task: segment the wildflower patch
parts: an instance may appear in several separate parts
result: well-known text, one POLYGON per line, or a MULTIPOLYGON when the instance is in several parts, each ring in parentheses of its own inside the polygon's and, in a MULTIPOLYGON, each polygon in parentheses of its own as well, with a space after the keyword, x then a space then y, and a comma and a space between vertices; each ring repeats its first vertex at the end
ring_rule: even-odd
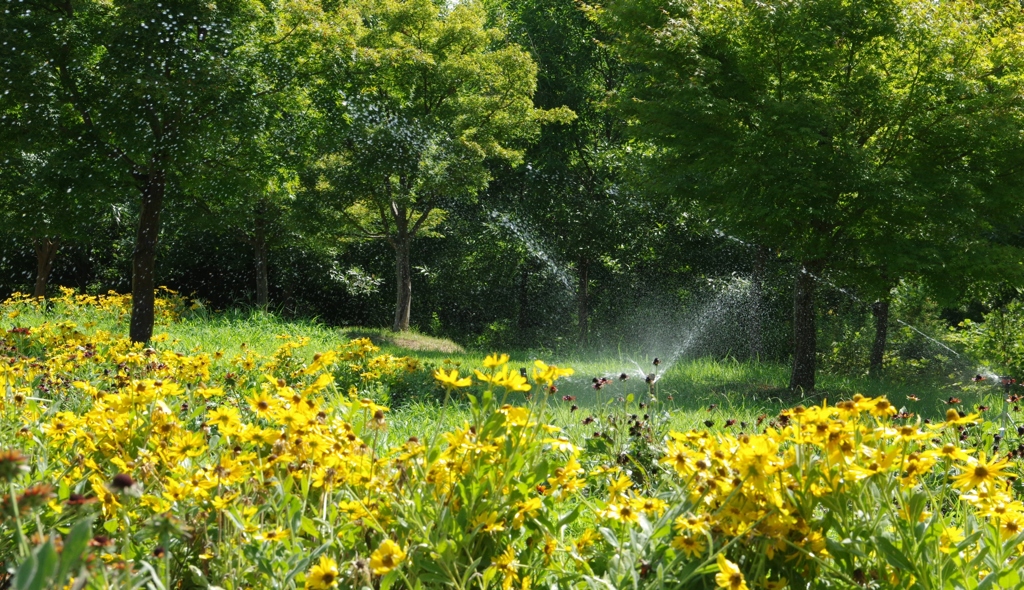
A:
MULTIPOLYGON (((887 399, 862 397, 787 410, 775 419, 741 434, 704 430, 669 433, 653 442, 658 454, 650 465, 594 451, 587 439, 551 424, 549 402, 571 369, 537 361, 525 374, 510 367, 508 355, 489 355, 477 370, 429 369, 415 359, 382 354, 368 339, 355 340, 308 357, 305 339, 285 336, 274 354, 175 351, 172 342, 139 345, 67 318, 0 329, 0 558, 19 588, 190 587, 316 589, 351 587, 390 588, 675 587, 765 588, 872 587, 878 588, 1013 587, 1020 584, 1024 523, 1016 458, 998 450, 1007 426, 950 410, 943 422, 931 424, 903 417, 887 399), (413 375, 425 376, 464 419, 453 428, 420 427, 422 434, 395 441, 388 429, 400 416, 387 407, 386 387, 413 375)), ((124 303, 66 295, 60 306, 83 317, 123 313, 124 303)), ((17 297, 0 310, 10 320, 37 301, 17 297)))

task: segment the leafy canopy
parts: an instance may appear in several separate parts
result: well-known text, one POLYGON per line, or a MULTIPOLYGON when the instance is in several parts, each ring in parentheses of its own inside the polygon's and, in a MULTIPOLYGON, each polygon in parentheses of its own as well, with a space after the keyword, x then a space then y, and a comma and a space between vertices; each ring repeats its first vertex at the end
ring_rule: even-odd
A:
POLYGON ((355 50, 329 65, 334 73, 310 94, 321 115, 324 128, 318 146, 320 156, 306 182, 317 202, 361 237, 393 239, 431 229, 443 218, 442 205, 453 200, 474 199, 490 178, 485 162, 492 158, 519 163, 525 141, 535 137, 542 122, 569 119, 570 112, 560 109, 548 111, 535 108, 532 99, 536 84, 536 67, 528 54, 516 45, 506 42, 501 31, 488 25, 486 11, 479 1, 439 6, 430 0, 372 0, 354 4, 361 15, 355 50))
POLYGON ((657 147, 663 165, 658 178, 664 187, 704 207, 715 224, 748 240, 785 251, 798 259, 854 264, 866 254, 882 260, 898 254, 911 257, 902 266, 922 264, 911 252, 931 241, 946 243, 928 252, 937 256, 957 255, 949 243, 977 243, 992 226, 1020 217, 1020 201, 1013 196, 1022 182, 1017 164, 1024 149, 1024 50, 1021 6, 1012 2, 925 2, 917 0, 872 0, 853 2, 834 0, 770 0, 763 2, 688 0, 666 4, 655 0, 613 0, 597 13, 619 35, 617 46, 636 68, 632 86, 618 97, 637 135, 657 147))

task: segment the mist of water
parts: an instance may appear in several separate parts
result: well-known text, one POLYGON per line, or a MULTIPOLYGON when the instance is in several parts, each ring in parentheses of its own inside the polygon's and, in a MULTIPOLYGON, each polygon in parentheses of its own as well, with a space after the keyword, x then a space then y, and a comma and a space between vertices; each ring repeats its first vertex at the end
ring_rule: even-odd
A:
MULTIPOLYGON (((656 382, 681 360, 710 353, 721 354, 726 352, 726 344, 731 343, 738 345, 746 341, 750 326, 753 291, 750 280, 740 275, 709 281, 709 291, 696 302, 681 310, 668 310, 660 306, 641 306, 633 315, 622 318, 631 339, 639 343, 638 347, 645 356, 622 355, 624 365, 615 371, 596 376, 614 379, 623 374, 629 377, 656 382), (659 362, 658 366, 653 364, 655 357, 659 362)), ((579 375, 573 380, 581 382, 591 380, 592 375, 579 375)))
POLYGON ((525 224, 517 220, 507 213, 492 211, 489 216, 497 223, 513 234, 524 246, 531 256, 543 264, 548 273, 558 281, 568 294, 575 293, 572 278, 565 266, 559 263, 554 256, 549 253, 542 243, 525 224))

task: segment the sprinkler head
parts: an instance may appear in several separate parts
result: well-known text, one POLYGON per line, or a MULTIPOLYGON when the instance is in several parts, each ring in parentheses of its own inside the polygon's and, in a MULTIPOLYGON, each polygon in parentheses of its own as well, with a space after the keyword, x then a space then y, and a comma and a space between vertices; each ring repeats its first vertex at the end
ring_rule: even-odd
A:
POLYGON ((628 377, 627 373, 624 372, 619 375, 619 379, 620 381, 624 381, 628 379, 628 377))
POLYGON ((657 367, 657 365, 658 367, 661 363, 660 359, 656 357, 653 361, 653 365, 657 367))

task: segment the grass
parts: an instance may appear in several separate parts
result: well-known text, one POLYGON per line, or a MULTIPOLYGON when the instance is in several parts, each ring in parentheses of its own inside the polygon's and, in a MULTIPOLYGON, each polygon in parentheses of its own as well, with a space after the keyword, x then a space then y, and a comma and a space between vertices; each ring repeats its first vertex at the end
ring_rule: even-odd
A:
MULTIPOLYGON (((575 368, 575 375, 559 382, 559 391, 551 401, 554 423, 564 428, 576 441, 592 436, 597 430, 582 423, 589 417, 597 419, 619 414, 655 415, 665 428, 684 430, 695 428, 722 428, 730 419, 736 423, 730 430, 738 433, 745 422, 750 428, 764 415, 768 421, 786 407, 836 402, 859 393, 870 397, 887 396, 897 407, 931 420, 941 419, 948 408, 948 397, 961 397, 967 410, 982 404, 1001 409, 1001 393, 990 385, 971 385, 968 379, 873 379, 819 371, 818 389, 805 395, 788 390, 789 366, 778 363, 740 361, 733 358, 688 358, 653 366, 653 355, 636 354, 598 357, 578 354, 554 359, 528 350, 510 351, 512 369, 531 368, 534 360, 575 368), (656 373, 655 406, 638 407, 651 391, 643 378, 645 373, 656 373), (596 391, 592 386, 594 377, 610 377, 612 382, 596 391), (629 377, 623 382, 617 378, 624 372, 629 377), (575 399, 563 402, 564 395, 575 399)), ((354 338, 368 337, 387 354, 416 357, 428 367, 458 368, 463 375, 480 366, 488 351, 468 350, 451 341, 414 333, 396 334, 380 328, 331 327, 315 321, 291 321, 257 310, 233 310, 216 314, 196 313, 179 322, 158 328, 168 334, 172 346, 184 351, 199 348, 209 351, 221 350, 230 355, 246 348, 267 356, 280 345, 282 335, 300 336, 310 339, 303 351, 308 356, 354 338)), ((410 403, 393 411, 388 443, 399 443, 409 436, 422 436, 428 424, 431 431, 445 430, 461 424, 467 417, 465 406, 457 401, 446 409, 430 403, 410 403)))
MULTIPOLYGON (((980 403, 999 407, 1001 397, 995 387, 970 385, 968 379, 886 380, 819 372, 817 390, 805 395, 788 391, 789 367, 778 363, 741 361, 731 358, 688 358, 652 365, 653 356, 641 353, 606 356, 569 355, 560 358, 540 357, 533 350, 508 351, 513 369, 531 368, 535 359, 576 369, 574 376, 560 381, 554 407, 565 412, 558 421, 566 425, 573 424, 577 416, 598 415, 625 404, 631 393, 637 404, 654 392, 658 411, 666 412, 673 428, 703 427, 706 420, 719 425, 729 420, 752 423, 761 415, 773 416, 786 407, 839 401, 860 393, 870 397, 885 395, 897 406, 932 420, 944 416, 949 396, 961 397, 969 409, 980 403), (610 377, 611 383, 596 391, 592 379, 610 377), (644 375, 652 373, 658 377, 652 390, 644 381, 644 375), (617 378, 624 372, 628 378, 623 382, 617 378), (570 396, 574 400, 562 402, 562 396, 570 396), (570 413, 570 406, 576 405, 580 410, 570 413)), ((197 350, 222 351, 230 357, 246 349, 267 356, 280 346, 283 335, 308 338, 308 345, 300 351, 308 357, 354 338, 368 337, 386 353, 417 358, 429 368, 441 367, 458 368, 463 375, 480 366, 488 351, 468 350, 451 341, 414 333, 395 334, 380 328, 332 327, 313 320, 288 320, 261 310, 237 309, 214 313, 201 309, 187 313, 180 321, 158 325, 154 333, 168 336, 163 346, 184 352, 197 350)), ((446 421, 448 416, 457 423, 462 410, 427 405, 407 406, 394 415, 397 431, 405 432, 398 424, 446 421)), ((0 320, 1 327, 70 319, 82 322, 81 311, 74 317, 64 317, 59 309, 0 320)), ((126 331, 125 320, 113 321, 101 313, 85 325, 117 333, 126 331)))

